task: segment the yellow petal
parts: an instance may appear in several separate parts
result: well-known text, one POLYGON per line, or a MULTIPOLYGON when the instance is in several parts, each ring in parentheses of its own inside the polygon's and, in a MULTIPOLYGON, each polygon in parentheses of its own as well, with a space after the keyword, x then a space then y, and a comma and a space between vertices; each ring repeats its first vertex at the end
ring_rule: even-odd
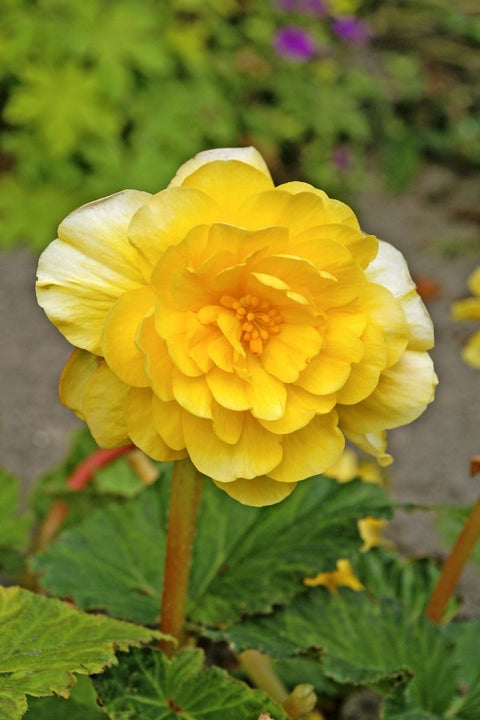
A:
POLYGON ((190 413, 196 416, 209 419, 213 417, 212 411, 213 399, 211 392, 204 376, 198 377, 190 377, 183 374, 175 367, 172 374, 173 388, 173 394, 177 403, 190 413))
POLYGON ((199 419, 185 412, 184 421, 184 430, 186 445, 192 461, 199 471, 216 481, 228 483, 241 478, 251 479, 266 474, 282 460, 281 438, 266 431, 249 415, 245 414, 243 427, 241 436, 237 444, 233 445, 222 442, 213 431, 211 420, 199 419))
POLYGON ((260 507, 276 504, 284 499, 293 492, 297 483, 281 483, 271 479, 267 476, 262 476, 251 479, 239 479, 228 483, 214 482, 218 487, 240 503, 251 506, 260 507))
POLYGON ((317 229, 313 228, 301 234, 296 240, 295 253, 304 256, 320 269, 327 272, 338 281, 326 287, 322 284, 317 291, 312 293, 319 307, 325 309, 336 307, 349 303, 360 295, 366 283, 365 275, 360 266, 353 257, 350 251, 343 245, 322 232, 318 236, 317 229))
POLYGON ((76 415, 85 420, 83 409, 83 400, 91 380, 99 366, 100 361, 98 357, 84 350, 76 349, 72 353, 66 364, 61 376, 59 384, 59 395, 61 403, 74 411, 76 415))
POLYGON ((217 160, 201 166, 183 180, 182 187, 188 187, 198 190, 212 198, 222 209, 225 214, 223 221, 237 224, 241 226, 241 218, 238 213, 238 209, 247 197, 256 193, 273 188, 273 182, 267 174, 251 165, 235 160, 217 160))
POLYGON ((476 297, 472 297, 452 302, 452 316, 454 320, 461 321, 473 321, 480 320, 480 299, 476 297))
POLYGON ((387 288, 400 303, 405 314, 410 333, 409 350, 427 350, 433 347, 434 341, 432 322, 421 299, 416 291, 416 287, 412 280, 406 263, 402 254, 390 244, 379 240, 379 247, 377 255, 365 272, 368 279, 373 282, 387 288))
POLYGON ((153 395, 151 390, 147 388, 131 388, 128 393, 126 401, 126 421, 128 434, 132 442, 151 458, 161 461, 169 461, 183 458, 187 456, 186 451, 177 451, 170 449, 157 432, 155 428, 152 409, 153 395))
POLYGON ((330 357, 321 352, 316 357, 311 360, 296 382, 296 385, 315 395, 327 395, 337 392, 345 383, 351 372, 351 363, 346 361, 330 357))
POLYGON ((134 343, 143 318, 152 311, 156 297, 154 291, 148 286, 124 293, 117 301, 107 316, 101 340, 102 352, 108 365, 119 378, 127 384, 138 387, 146 387, 149 383, 145 368, 145 356, 134 343))
MULTIPOLYGON (((260 419, 259 422, 263 427, 271 432, 283 435, 294 432, 307 425, 315 415, 315 410, 312 408, 306 408, 303 402, 303 396, 299 394, 298 389, 291 386, 287 386, 287 399, 283 416, 277 420, 271 421, 260 419)), ((328 411, 333 408, 330 404, 328 411)))
POLYGON ((252 166, 270 178, 270 174, 267 166, 261 155, 255 148, 251 147, 226 148, 222 148, 203 151, 199 153, 193 158, 182 165, 168 187, 182 185, 185 179, 194 172, 206 164, 216 161, 222 161, 235 160, 252 166))
POLYGON ((141 253, 152 269, 168 247, 177 245, 194 226, 222 221, 225 215, 210 197, 194 189, 179 187, 173 187, 158 193, 150 198, 149 202, 144 204, 133 217, 128 230, 130 242, 141 253))
POLYGON ((393 462, 393 457, 386 452, 387 444, 386 435, 386 431, 381 431, 363 434, 343 430, 344 433, 347 439, 365 452, 374 456, 381 467, 385 467, 389 465, 393 462))
POLYGON ((235 412, 224 408, 216 402, 212 402, 212 410, 213 430, 219 439, 229 444, 233 445, 238 442, 242 433, 245 415, 243 412, 235 412))
POLYGON ((365 589, 363 585, 355 575, 349 561, 345 559, 339 559, 336 564, 337 570, 330 572, 326 572, 320 573, 313 578, 305 578, 304 584, 310 587, 321 585, 325 586, 333 594, 338 593, 337 588, 341 586, 348 587, 355 591, 361 591, 365 589))
POLYGON ((346 448, 338 460, 330 467, 323 472, 324 475, 335 479, 341 483, 348 482, 359 476, 359 467, 358 458, 355 452, 350 448, 346 448))
POLYGON ((343 386, 337 393, 337 399, 338 403, 350 405, 360 402, 370 395, 376 388, 382 371, 385 369, 387 361, 387 352, 383 335, 379 328, 369 322, 362 336, 365 353, 361 360, 357 363, 352 364, 350 375, 343 386))
POLYGON ((172 382, 173 364, 168 353, 168 349, 164 340, 159 337, 155 329, 153 316, 148 316, 142 321, 136 340, 138 346, 145 356, 145 368, 149 383, 157 396, 164 401, 173 400, 172 382))
POLYGON ((435 388, 438 382, 430 357, 425 352, 406 351, 400 360, 392 367, 384 371, 374 392, 363 401, 355 405, 338 407, 341 427, 350 432, 363 434, 401 426, 414 420, 422 414, 428 404, 433 400, 435 388))
POLYGON ((118 447, 129 443, 129 438, 125 423, 125 406, 129 387, 119 380, 103 361, 101 361, 86 390, 83 402, 83 412, 89 428, 94 438, 100 447, 109 448, 118 447))
POLYGON ((480 296, 480 265, 471 274, 468 279, 468 286, 471 291, 474 295, 480 296))
POLYGON ((332 465, 342 453, 344 446, 344 437, 337 427, 337 415, 333 411, 326 415, 319 415, 313 418, 309 425, 291 434, 284 436, 282 441, 283 455, 282 462, 273 470, 268 473, 269 476, 281 482, 296 482, 320 473, 332 465))
POLYGON ((370 517, 368 517, 358 521, 358 529, 363 543, 360 549, 362 552, 366 552, 377 546, 391 547, 392 543, 383 537, 383 532, 388 522, 387 520, 370 517))
POLYGON ((284 384, 264 370, 258 358, 249 356, 247 363, 249 377, 249 381, 246 387, 246 397, 249 402, 251 410, 253 416, 265 420, 277 420, 282 417, 284 413, 287 395, 284 384))
POLYGON ((480 368, 480 331, 478 331, 470 337, 462 351, 462 356, 467 364, 474 368, 480 368))
POLYGON ((235 373, 228 373, 223 371, 218 368, 212 368, 206 376, 206 380, 208 387, 216 401, 225 408, 236 411, 240 411, 249 410, 251 406, 249 397, 247 395, 248 384, 235 373))
POLYGON ((185 446, 182 423, 182 409, 175 401, 163 402, 153 395, 152 402, 152 411, 153 423, 156 431, 171 450, 184 450, 185 446))
POLYGON ((59 238, 50 244, 40 257, 37 274, 37 299, 49 318, 72 344, 100 355, 100 340, 106 316, 118 298, 125 292, 143 286, 144 261, 136 249, 131 246, 127 237, 127 228, 132 216, 150 197, 148 193, 128 190, 81 207, 69 215, 61 224, 58 230, 59 238))
POLYGON ((303 182, 294 181, 288 182, 278 186, 277 190, 288 192, 294 194, 302 193, 306 192, 313 193, 320 197, 323 201, 329 223, 340 223, 351 226, 352 228, 359 229, 359 224, 355 215, 349 206, 342 202, 331 198, 323 191, 307 183, 303 182))
POLYGON ((380 328, 385 341, 385 346, 387 354, 386 359, 387 366, 393 365, 401 357, 408 344, 411 349, 411 334, 401 302, 394 298, 391 292, 382 286, 372 283, 368 283, 362 298, 362 306, 369 316, 370 321, 375 323, 380 328))

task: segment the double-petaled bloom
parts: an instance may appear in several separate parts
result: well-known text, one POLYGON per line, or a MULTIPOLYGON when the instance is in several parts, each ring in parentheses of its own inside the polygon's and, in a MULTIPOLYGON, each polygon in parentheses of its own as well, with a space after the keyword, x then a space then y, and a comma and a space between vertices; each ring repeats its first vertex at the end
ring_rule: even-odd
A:
POLYGON ((417 419, 433 397, 436 378, 427 350, 433 345, 432 325, 412 282, 402 255, 392 246, 362 232, 351 209, 308 184, 296 181, 275 187, 262 157, 253 148, 206 151, 182 166, 168 188, 156 194, 128 190, 81 207, 61 222, 57 238, 45 251, 39 260, 37 296, 50 319, 76 348, 60 380, 60 400, 85 420, 99 445, 110 448, 132 442, 153 458, 168 461, 189 456, 195 466, 233 497, 251 506, 276 503, 291 493, 298 481, 328 469, 342 453, 346 437, 387 465, 386 430, 417 419))

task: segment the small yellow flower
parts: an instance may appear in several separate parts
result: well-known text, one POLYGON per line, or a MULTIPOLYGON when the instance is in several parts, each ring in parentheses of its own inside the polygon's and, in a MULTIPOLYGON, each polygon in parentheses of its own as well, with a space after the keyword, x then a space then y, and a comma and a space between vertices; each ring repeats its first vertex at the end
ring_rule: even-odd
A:
POLYGON ((375 462, 371 462, 359 459, 357 454, 350 448, 346 448, 338 460, 329 468, 322 473, 326 476, 333 478, 342 483, 350 481, 357 477, 361 478, 364 482, 368 482, 383 485, 383 480, 382 473, 379 467, 375 462))
POLYGON ((99 446, 111 448, 132 442, 155 460, 173 460, 190 456, 195 467, 238 501, 258 506, 276 503, 291 493, 297 482, 327 469, 341 456, 346 438, 386 463, 386 430, 415 420, 432 400, 437 380, 427 350, 433 346, 432 325, 400 253, 390 245, 362 232, 349 207, 304 182, 291 182, 275 187, 262 157, 252 148, 214 150, 201 153, 181 167, 168 188, 154 195, 130 189, 78 208, 61 223, 57 238, 40 257, 36 297, 50 319, 76 348, 60 379, 60 400, 86 421, 99 446))
POLYGON ((337 588, 341 586, 348 587, 355 591, 361 591, 365 589, 363 585, 355 575, 349 561, 345 559, 339 559, 336 564, 337 570, 330 572, 324 572, 319 574, 313 578, 304 578, 304 584, 310 587, 321 585, 325 586, 331 593, 335 594, 338 592, 337 588))
MULTIPOLYGON (((452 315, 455 320, 480 321, 480 266, 470 276, 468 282, 469 288, 475 297, 472 297, 457 301, 452 304, 452 315)), ((480 368, 480 329, 470 337, 462 351, 462 356, 466 363, 472 367, 476 368, 480 368)))
POLYGON ((358 521, 358 528, 363 544, 360 548, 361 552, 367 552, 373 548, 379 546, 388 547, 392 547, 393 543, 382 536, 383 531, 388 523, 388 520, 370 517, 368 517, 358 521))

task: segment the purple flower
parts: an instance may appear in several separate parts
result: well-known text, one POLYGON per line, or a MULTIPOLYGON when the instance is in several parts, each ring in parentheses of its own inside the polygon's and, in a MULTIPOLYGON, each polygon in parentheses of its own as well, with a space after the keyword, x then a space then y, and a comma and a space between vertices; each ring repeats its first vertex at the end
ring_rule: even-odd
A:
POLYGON ((369 40, 370 34, 368 26, 361 20, 353 16, 344 16, 333 19, 332 28, 333 32, 342 40, 349 44, 360 46, 367 44, 369 40))
POLYGON ((348 169, 351 163, 351 159, 350 152, 348 148, 344 146, 337 146, 332 149, 331 156, 332 162, 337 166, 339 170, 344 171, 348 169))
POLYGON ((305 30, 296 26, 285 26, 277 31, 274 41, 274 48, 277 54, 287 59, 300 62, 304 62, 310 59, 316 54, 316 50, 314 41, 310 34, 305 30))
POLYGON ((299 11, 307 15, 320 17, 325 15, 327 11, 326 3, 322 0, 299 0, 298 5, 299 11))

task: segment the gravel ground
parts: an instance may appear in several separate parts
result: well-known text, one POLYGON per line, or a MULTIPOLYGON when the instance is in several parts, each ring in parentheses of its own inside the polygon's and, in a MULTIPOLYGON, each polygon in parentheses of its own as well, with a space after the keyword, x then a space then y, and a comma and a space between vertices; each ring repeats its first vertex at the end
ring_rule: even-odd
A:
MULTIPOLYGON (((479 181, 461 179, 443 169, 428 167, 412 190, 402 195, 379 193, 360 194, 353 203, 364 229, 392 243, 402 250, 416 279, 426 276, 438 283, 441 295, 428 305, 436 328, 436 347, 433 354, 440 382, 435 403, 412 425, 391 432, 390 448, 396 460, 389 474, 394 495, 402 502, 464 504, 473 502, 479 491, 479 482, 469 477, 469 457, 480 452, 478 425, 480 406, 480 372, 467 368, 460 356, 460 347, 473 328, 450 321, 449 308, 452 301, 467 294, 466 279, 475 266, 480 264, 480 228, 471 220, 478 217, 479 181), (451 255, 445 256, 447 244, 451 255)), ((0 332, 4 342, 0 358, 1 395, 0 420, 0 463, 20 477, 26 493, 36 476, 55 464, 64 454, 72 429, 78 422, 71 412, 59 405, 56 383, 71 349, 36 305, 33 289, 36 261, 24 248, 0 253, 0 332)), ((401 514, 391 523, 391 532, 402 551, 415 555, 442 553, 443 548, 432 529, 429 516, 423 513, 401 514)), ((471 568, 466 572, 461 588, 467 598, 466 611, 480 614, 480 589, 476 572, 471 568)))

